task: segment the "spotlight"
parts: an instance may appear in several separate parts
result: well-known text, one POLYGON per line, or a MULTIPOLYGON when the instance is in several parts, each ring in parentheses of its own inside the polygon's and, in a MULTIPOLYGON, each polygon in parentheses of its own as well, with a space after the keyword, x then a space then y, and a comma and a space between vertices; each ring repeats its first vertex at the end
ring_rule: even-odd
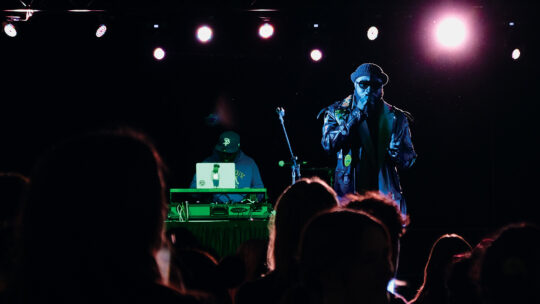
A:
POLYGON ((197 30, 196 36, 198 40, 202 43, 207 43, 212 39, 213 35, 213 30, 208 26, 205 25, 200 27, 197 30))
POLYGON ((274 28, 271 24, 267 23, 265 23, 259 27, 259 36, 264 39, 267 39, 271 37, 274 33, 274 28))
POLYGON ((311 59, 315 62, 317 62, 321 60, 323 55, 321 51, 318 49, 313 49, 310 53, 310 55, 311 59))
POLYGON ((403 281, 394 278, 390 280, 387 285, 387 291, 392 293, 396 293, 395 292, 397 288, 395 287, 398 287, 407 286, 407 282, 403 281))
POLYGON ((459 47, 463 45, 466 40, 468 35, 466 26, 463 21, 456 17, 447 17, 440 22, 437 26, 435 30, 435 35, 437 40, 442 46, 450 49, 454 49, 459 47))
POLYGON ((509 26, 512 27, 516 24, 513 22, 509 22, 509 26))
POLYGON ((164 49, 160 47, 156 47, 154 50, 153 55, 156 60, 161 60, 165 57, 165 53, 164 49))
POLYGON ((15 26, 11 23, 8 23, 4 25, 4 30, 5 34, 9 36, 10 37, 16 37, 17 35, 17 31, 15 26))
POLYGON ((105 24, 101 24, 96 31, 96 37, 99 38, 103 37, 106 34, 107 30, 107 26, 105 24))
POLYGON ((512 58, 515 60, 517 60, 520 56, 521 53, 519 49, 518 50, 517 48, 513 50, 512 54, 512 58))
POLYGON ((159 28, 159 24, 154 24, 153 27, 154 29, 158 29, 159 28))
POLYGON ((378 37, 378 31, 377 27, 373 26, 372 26, 368 29, 367 34, 368 39, 373 41, 374 40, 378 37))

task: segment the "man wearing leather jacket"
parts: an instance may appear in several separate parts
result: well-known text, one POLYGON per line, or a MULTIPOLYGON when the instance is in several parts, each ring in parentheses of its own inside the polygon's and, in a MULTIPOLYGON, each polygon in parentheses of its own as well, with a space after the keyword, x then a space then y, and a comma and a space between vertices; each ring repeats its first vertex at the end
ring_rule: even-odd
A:
POLYGON ((410 114, 389 104, 383 100, 383 87, 388 83, 388 77, 378 65, 371 63, 363 63, 351 75, 351 79, 354 85, 354 94, 323 109, 319 114, 325 113, 321 142, 325 151, 337 154, 337 161, 334 188, 340 197, 348 193, 360 193, 370 190, 377 190, 392 197, 400 206, 402 214, 408 214, 399 179, 398 169, 411 168, 417 156, 412 143, 409 122, 412 118, 410 114))

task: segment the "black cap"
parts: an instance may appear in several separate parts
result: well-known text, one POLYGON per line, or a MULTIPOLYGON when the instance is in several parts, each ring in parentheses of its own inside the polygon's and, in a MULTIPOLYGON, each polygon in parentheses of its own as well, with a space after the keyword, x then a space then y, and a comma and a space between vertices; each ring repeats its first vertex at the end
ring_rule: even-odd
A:
POLYGON ((234 153, 238 151, 240 146, 240 139, 239 135, 235 132, 231 131, 226 131, 220 135, 218 142, 215 147, 216 150, 221 152, 230 153, 234 153))
POLYGON ((375 77, 381 81, 382 85, 386 85, 389 79, 388 75, 384 73, 381 67, 373 63, 365 63, 361 65, 351 74, 351 81, 354 83, 357 78, 361 76, 369 76, 373 79, 375 77))

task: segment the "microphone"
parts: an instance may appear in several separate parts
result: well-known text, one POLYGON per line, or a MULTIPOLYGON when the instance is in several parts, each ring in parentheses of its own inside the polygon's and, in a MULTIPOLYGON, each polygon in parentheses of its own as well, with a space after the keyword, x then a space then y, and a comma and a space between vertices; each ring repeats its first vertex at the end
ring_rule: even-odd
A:
POLYGON ((281 107, 277 107, 276 110, 277 113, 281 121, 282 120, 283 122, 283 118, 285 114, 285 110, 281 107))

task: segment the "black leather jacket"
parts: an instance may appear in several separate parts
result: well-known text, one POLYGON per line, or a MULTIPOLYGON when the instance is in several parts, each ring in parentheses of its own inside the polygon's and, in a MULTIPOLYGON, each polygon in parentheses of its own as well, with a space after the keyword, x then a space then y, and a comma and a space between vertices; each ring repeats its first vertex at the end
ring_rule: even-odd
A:
POLYGON ((378 138, 376 147, 371 139, 366 120, 366 115, 357 108, 353 97, 349 96, 343 100, 337 102, 322 110, 319 114, 324 113, 324 124, 322 130, 322 148, 329 153, 337 153, 337 161, 334 188, 340 197, 348 193, 358 192, 365 190, 357 179, 360 170, 367 168, 376 168, 378 177, 378 190, 386 194, 390 194, 396 202, 400 205, 402 213, 406 214, 406 207, 399 179, 398 170, 411 167, 415 161, 417 156, 412 143, 409 125, 410 114, 383 101, 382 109, 379 116, 378 125, 378 138))

